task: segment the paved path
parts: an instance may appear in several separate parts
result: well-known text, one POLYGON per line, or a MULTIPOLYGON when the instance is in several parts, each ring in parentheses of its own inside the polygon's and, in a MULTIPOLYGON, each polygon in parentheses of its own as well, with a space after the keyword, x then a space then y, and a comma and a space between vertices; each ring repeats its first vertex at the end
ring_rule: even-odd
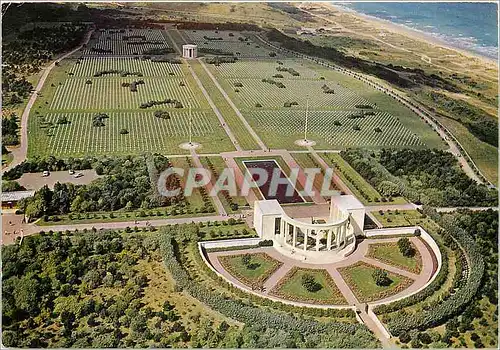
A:
MULTIPOLYGON (((413 284, 401 292, 373 303, 389 302, 406 296, 423 287, 432 277, 434 269, 431 253, 423 242, 418 237, 411 237, 410 239, 422 256, 422 271, 418 275, 388 264, 366 257, 369 244, 374 243, 395 242, 398 238, 388 238, 373 240, 366 239, 359 244, 355 252, 344 260, 334 263, 313 265, 282 255, 274 247, 256 248, 250 252, 264 252, 284 264, 278 270, 265 281, 263 290, 252 290, 240 282, 225 270, 218 260, 219 256, 248 253, 248 250, 242 250, 208 253, 208 258, 214 268, 233 284, 248 292, 266 297, 272 300, 278 300, 269 293, 294 266, 309 268, 325 269, 330 274, 349 306, 355 306, 360 320, 374 333, 381 342, 384 348, 394 348, 390 340, 390 335, 377 317, 369 308, 370 303, 360 302, 339 272, 337 268, 348 266, 358 261, 363 261, 370 264, 407 277, 414 280, 413 284)), ((287 301, 285 302, 297 306, 307 306, 307 303, 287 301)), ((334 307, 332 306, 318 306, 322 307, 334 307)))
POLYGON ((198 63, 199 62, 220 92, 224 97, 227 102, 231 107, 244 125, 247 130, 262 150, 269 149, 263 142, 244 117, 229 97, 224 89, 220 85, 217 80, 206 66, 204 62, 200 59, 198 59, 198 63))
POLYGON ((9 170, 22 163, 26 159, 28 147, 28 120, 31 109, 36 101, 39 93, 42 89, 47 78, 52 69, 56 66, 56 63, 70 56, 79 50, 88 43, 94 30, 92 28, 86 35, 81 45, 57 58, 45 68, 39 80, 37 85, 31 95, 21 117, 20 130, 21 137, 19 146, 11 149, 11 151, 13 158, 10 164, 2 169, 2 172, 9 170))
MULTIPOLYGON (((214 203, 216 207, 218 213, 222 216, 227 216, 227 213, 219 197, 217 196, 211 196, 212 200, 214 203)), ((196 167, 205 169, 198 156, 198 155, 194 149, 191 149, 191 156, 193 160, 193 162, 196 167)), ((208 196, 214 187, 212 176, 210 176, 210 181, 205 187, 208 196)))
MULTIPOLYGON (((213 111, 217 117, 221 125, 230 139, 237 151, 238 150, 242 150, 236 138, 225 121, 223 116, 211 98, 209 94, 206 90, 201 81, 187 60, 183 58, 180 59, 187 65, 189 71, 196 82, 210 106, 213 111)), ((177 52, 182 55, 182 52, 174 39, 170 30, 165 30, 166 34, 177 52)), ((173 32, 180 37, 183 41, 183 39, 179 32, 176 30, 173 32)))

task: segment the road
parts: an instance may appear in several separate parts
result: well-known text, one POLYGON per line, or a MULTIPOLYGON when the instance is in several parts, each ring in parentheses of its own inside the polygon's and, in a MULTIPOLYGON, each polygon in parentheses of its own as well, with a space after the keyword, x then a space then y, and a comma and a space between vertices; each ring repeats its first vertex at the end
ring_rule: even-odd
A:
POLYGON ((44 69, 43 73, 35 89, 30 97, 21 117, 20 131, 21 137, 20 146, 12 149, 13 160, 10 164, 2 169, 3 172, 9 170, 22 163, 26 159, 28 146, 28 120, 31 109, 36 101, 38 94, 42 89, 47 78, 52 69, 56 66, 56 62, 60 61, 70 56, 79 50, 88 43, 92 34, 95 29, 91 29, 86 35, 82 44, 71 51, 64 54, 56 59, 44 69))
POLYGON ((233 218, 238 219, 241 215, 235 215, 223 216, 219 215, 191 217, 151 220, 147 221, 143 220, 137 221, 128 221, 79 224, 41 226, 34 224, 28 224, 22 223, 23 215, 7 214, 2 214, 2 245, 10 244, 14 243, 16 238, 21 236, 21 230, 25 236, 35 234, 41 231, 47 232, 52 230, 54 232, 67 230, 72 231, 77 230, 81 231, 85 229, 90 230, 94 228, 97 230, 132 228, 136 226, 141 228, 146 226, 146 222, 155 227, 179 224, 195 223, 213 221, 224 221, 233 218))

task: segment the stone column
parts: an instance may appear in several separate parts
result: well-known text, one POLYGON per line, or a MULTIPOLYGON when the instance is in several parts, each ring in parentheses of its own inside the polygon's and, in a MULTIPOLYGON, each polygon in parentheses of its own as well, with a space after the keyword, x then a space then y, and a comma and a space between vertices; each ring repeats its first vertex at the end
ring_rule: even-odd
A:
POLYGON ((294 249, 296 246, 297 231, 297 227, 295 225, 293 228, 293 241, 292 243, 294 249))
POLYGON ((320 249, 320 236, 319 232, 322 232, 317 230, 316 231, 316 251, 319 251, 320 249))
POLYGON ((304 234, 304 251, 308 250, 307 249, 308 233, 308 229, 305 229, 304 234))
POLYGON ((332 232, 332 229, 330 229, 328 230, 327 239, 327 250, 330 251, 331 249, 332 232))

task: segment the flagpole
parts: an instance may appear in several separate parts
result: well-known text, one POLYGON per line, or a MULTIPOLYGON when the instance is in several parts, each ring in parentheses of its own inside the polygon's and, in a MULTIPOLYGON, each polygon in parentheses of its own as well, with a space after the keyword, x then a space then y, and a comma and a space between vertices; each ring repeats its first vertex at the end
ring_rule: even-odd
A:
POLYGON ((189 144, 192 144, 192 119, 191 106, 189 103, 189 144))
POLYGON ((306 101, 306 107, 305 122, 304 139, 306 142, 307 140, 307 135, 308 119, 308 98, 306 101))

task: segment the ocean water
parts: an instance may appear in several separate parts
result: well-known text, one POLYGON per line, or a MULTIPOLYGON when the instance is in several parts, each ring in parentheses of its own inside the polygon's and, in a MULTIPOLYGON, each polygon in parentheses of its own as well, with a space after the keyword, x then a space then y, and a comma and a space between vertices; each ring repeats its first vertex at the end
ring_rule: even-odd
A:
POLYGON ((497 14, 498 8, 496 3, 456 3, 452 2, 444 3, 383 3, 366 2, 362 3, 337 3, 333 4, 364 14, 393 22, 431 35, 444 41, 451 46, 480 54, 492 58, 498 58, 498 31, 497 14))

